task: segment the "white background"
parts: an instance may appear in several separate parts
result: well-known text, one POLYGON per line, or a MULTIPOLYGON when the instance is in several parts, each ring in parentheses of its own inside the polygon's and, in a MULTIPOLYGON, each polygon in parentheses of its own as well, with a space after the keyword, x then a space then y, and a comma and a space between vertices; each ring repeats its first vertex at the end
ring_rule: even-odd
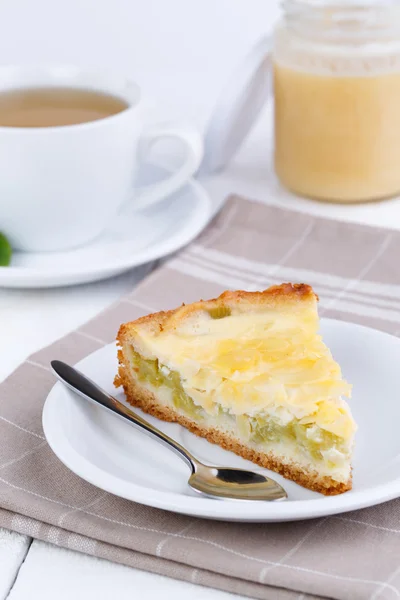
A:
MULTIPOLYGON (((0 0, 0 64, 70 63, 103 67, 123 72, 135 79, 143 86, 147 100, 157 118, 186 119, 203 128, 225 81, 244 55, 260 37, 270 31, 278 13, 278 0, 0 0)), ((122 600, 139 596, 147 599, 156 598, 197 599, 237 597, 118 566, 38 542, 32 542, 29 538, 0 530, 0 599, 23 600, 30 598, 51 599, 83 598, 101 600, 115 596, 122 600)), ((86 320, 128 290, 143 273, 131 272, 112 280, 68 289, 20 291, 0 290, 0 380, 30 353, 54 340, 86 320)), ((269 184, 270 173, 267 163, 270 134, 270 116, 266 112, 243 150, 225 174, 205 182, 215 202, 231 191, 239 191, 264 201, 277 203, 328 216, 400 228, 399 200, 377 205, 354 207, 325 206, 280 195, 269 184)))
POLYGON ((137 80, 151 98, 157 98, 160 112, 168 116, 183 116, 201 122, 204 114, 214 102, 223 82, 244 54, 259 37, 269 31, 278 13, 279 0, 0 0, 0 62, 5 64, 66 63, 103 67, 113 70, 119 70, 137 80))

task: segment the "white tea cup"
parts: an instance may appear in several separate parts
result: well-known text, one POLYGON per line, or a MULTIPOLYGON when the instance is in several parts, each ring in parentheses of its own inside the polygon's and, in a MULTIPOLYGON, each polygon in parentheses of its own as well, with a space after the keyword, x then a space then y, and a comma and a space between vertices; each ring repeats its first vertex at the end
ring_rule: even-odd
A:
POLYGON ((198 169, 203 153, 201 136, 196 130, 184 125, 156 125, 146 129, 140 109, 141 97, 140 87, 135 83, 118 76, 74 67, 0 67, 0 93, 23 88, 67 88, 90 90, 118 97, 127 107, 115 115, 79 124, 44 127, 0 127, 0 231, 6 235, 15 249, 26 251, 60 251, 80 246, 91 241, 102 233, 124 204, 130 203, 134 210, 154 205, 182 187, 198 169), (149 149, 161 139, 179 140, 185 148, 185 157, 181 166, 162 181, 138 190, 134 186, 136 171, 149 155, 149 149))

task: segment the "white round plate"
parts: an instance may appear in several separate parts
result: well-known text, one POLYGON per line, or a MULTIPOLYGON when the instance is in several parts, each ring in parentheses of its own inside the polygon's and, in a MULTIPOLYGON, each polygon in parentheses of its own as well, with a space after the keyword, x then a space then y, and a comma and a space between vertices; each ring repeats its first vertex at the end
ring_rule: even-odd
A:
MULTIPOLYGON (((352 411, 359 426, 353 463, 353 489, 342 495, 327 497, 309 491, 273 473, 268 473, 286 488, 289 498, 282 502, 226 501, 199 497, 187 487, 188 467, 177 456, 146 435, 74 394, 59 383, 54 386, 45 403, 43 414, 43 427, 49 445, 64 464, 79 476, 98 487, 118 496, 150 506, 199 517, 231 521, 274 522, 306 519, 345 512, 377 504, 400 496, 400 379, 399 375, 400 353, 400 339, 378 331, 349 323, 331 320, 322 320, 322 335, 341 365, 345 376, 353 385, 352 411)), ((200 459, 210 464, 238 467, 261 471, 256 465, 195 436, 177 424, 164 423, 146 415, 147 419, 184 445, 200 459)), ((113 391, 113 380, 117 366, 115 345, 109 345, 82 360, 77 367, 118 398, 123 400, 123 393, 113 391)))
MULTIPOLYGON (((134 267, 165 256, 179 249, 194 239, 207 224, 212 215, 211 204, 208 194, 197 181, 190 180, 180 191, 149 209, 137 212, 127 210, 116 217, 104 234, 90 244, 70 251, 46 253, 14 253, 11 266, 7 267, 0 267, 0 287, 24 288, 53 287, 91 282, 116 275, 134 267)), ((138 186, 152 183, 165 177, 165 170, 153 165, 148 165, 139 173, 138 186)))

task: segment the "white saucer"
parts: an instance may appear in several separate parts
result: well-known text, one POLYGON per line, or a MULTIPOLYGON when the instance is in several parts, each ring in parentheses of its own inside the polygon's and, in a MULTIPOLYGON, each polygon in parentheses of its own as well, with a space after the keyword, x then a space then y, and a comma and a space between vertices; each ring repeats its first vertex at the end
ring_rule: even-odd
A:
MULTIPOLYGON (((0 267, 0 287, 25 288, 52 287, 90 282, 113 276, 134 267, 165 256, 179 249, 194 239, 207 224, 212 215, 211 204, 208 194, 197 181, 191 180, 187 185, 174 195, 148 210, 135 213, 125 212, 119 215, 102 236, 89 245, 70 251, 54 253, 25 253, 15 252, 10 267, 0 267)), ((140 174, 138 185, 144 185, 165 177, 165 171, 159 167, 147 166, 140 174)))
MULTIPOLYGON (((359 427, 353 464, 353 489, 343 495, 327 497, 309 491, 273 473, 269 473, 288 491, 288 500, 279 503, 216 500, 197 496, 186 484, 189 474, 187 466, 174 454, 144 434, 72 393, 59 382, 54 386, 45 403, 43 414, 43 427, 49 445, 64 464, 79 476, 98 487, 116 495, 143 504, 188 515, 230 521, 274 522, 307 519, 345 512, 381 503, 400 496, 400 437, 399 433, 400 413, 400 378, 398 374, 400 361, 400 339, 378 331, 349 323, 326 319, 322 321, 322 334, 342 368, 345 376, 353 385, 352 411, 359 427)), ((210 464, 241 467, 261 471, 257 466, 195 436, 177 424, 166 423, 144 416, 172 437, 178 440, 200 459, 210 464)), ((113 380, 117 367, 115 345, 109 345, 87 357, 78 364, 79 369, 122 400, 123 394, 113 389, 113 380)))

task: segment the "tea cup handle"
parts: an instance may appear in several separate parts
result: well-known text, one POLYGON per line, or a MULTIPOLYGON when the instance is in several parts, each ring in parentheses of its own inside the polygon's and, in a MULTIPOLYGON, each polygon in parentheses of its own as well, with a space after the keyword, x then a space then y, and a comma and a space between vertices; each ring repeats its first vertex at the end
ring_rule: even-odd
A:
POLYGON ((190 126, 165 124, 153 126, 145 131, 142 135, 139 141, 138 152, 138 164, 146 161, 153 146, 161 140, 177 140, 181 142, 185 149, 185 157, 183 163, 178 169, 167 176, 162 181, 141 187, 135 191, 134 209, 143 209, 149 207, 166 198, 178 190, 197 172, 203 157, 203 144, 202 137, 199 132, 190 126))

